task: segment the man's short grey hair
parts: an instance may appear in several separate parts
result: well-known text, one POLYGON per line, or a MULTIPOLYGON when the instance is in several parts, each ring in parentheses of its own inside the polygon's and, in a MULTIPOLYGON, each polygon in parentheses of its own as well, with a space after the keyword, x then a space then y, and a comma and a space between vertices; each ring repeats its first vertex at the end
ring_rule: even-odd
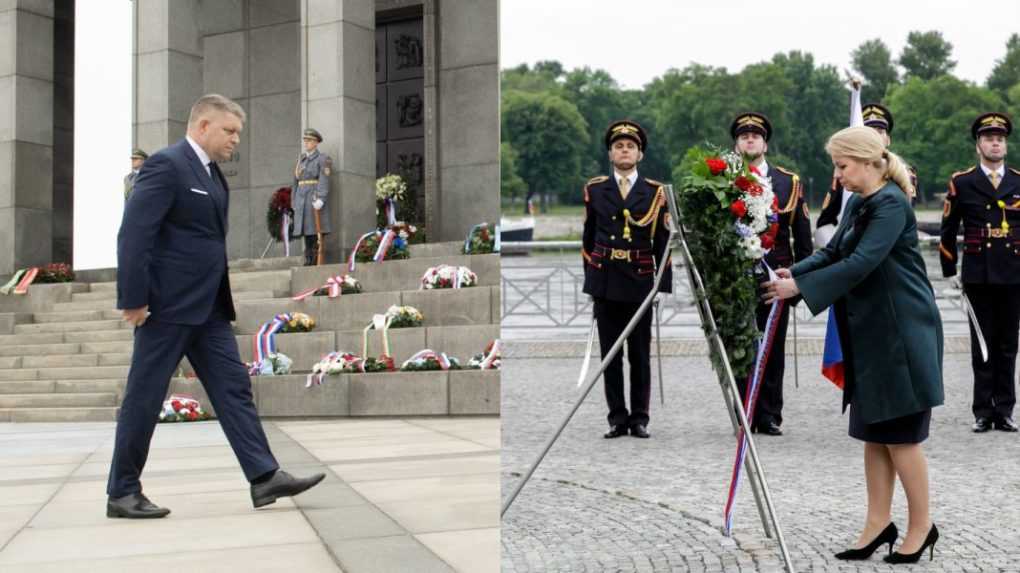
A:
POLYGON ((189 126, 197 124, 198 120, 205 114, 213 110, 229 113, 233 114, 240 119, 242 123, 246 123, 246 114, 241 105, 227 97, 217 94, 206 94, 199 98, 193 105, 190 111, 188 122, 189 126))

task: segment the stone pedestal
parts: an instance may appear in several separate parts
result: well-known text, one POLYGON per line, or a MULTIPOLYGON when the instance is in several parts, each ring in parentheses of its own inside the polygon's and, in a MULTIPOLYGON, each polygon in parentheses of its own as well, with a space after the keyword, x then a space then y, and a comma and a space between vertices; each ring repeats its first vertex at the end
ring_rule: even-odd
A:
POLYGON ((314 0, 302 5, 301 27, 305 42, 301 57, 301 95, 302 125, 316 128, 325 137, 320 149, 333 158, 333 165, 328 206, 334 231, 327 239, 326 260, 338 260, 348 252, 359 236, 375 227, 375 204, 374 185, 376 168, 375 129, 375 9, 373 3, 362 0, 314 0))
POLYGON ((54 43, 54 8, 52 2, 33 2, 19 0, 0 3, 0 276, 10 275, 17 269, 51 262, 53 251, 54 43))

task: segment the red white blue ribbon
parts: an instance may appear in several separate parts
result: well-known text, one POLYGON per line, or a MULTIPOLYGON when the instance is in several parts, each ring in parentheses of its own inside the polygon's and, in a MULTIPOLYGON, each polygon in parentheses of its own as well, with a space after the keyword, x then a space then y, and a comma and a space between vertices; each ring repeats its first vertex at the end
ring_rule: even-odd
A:
POLYGON ((285 325, 291 321, 292 317, 290 313, 277 314, 271 321, 262 325, 253 340, 253 355, 254 361, 251 370, 258 372, 264 360, 270 355, 276 353, 276 348, 275 337, 278 332, 283 329, 285 325))
POLYGON ((356 256, 359 249, 365 240, 369 237, 376 234, 378 231, 371 231, 361 236, 356 243, 353 248, 349 257, 348 272, 354 272, 356 265, 356 256))
MULTIPOLYGON (((764 331, 763 337, 758 346, 754 368, 749 377, 743 403, 748 424, 752 424, 755 407, 760 390, 761 382, 773 344, 781 313, 785 304, 784 300, 778 299, 772 303, 764 331)), ((742 427, 738 429, 737 442, 737 449, 731 476, 727 499, 724 511, 725 527, 725 533, 728 537, 732 533, 734 504, 739 485, 747 449, 747 438, 742 427)), ((762 260, 763 264, 768 272, 770 280, 776 280, 779 276, 762 260)))
POLYGON ((397 236, 393 230, 388 230, 383 234, 378 247, 373 259, 374 262, 381 262, 385 260, 385 257, 388 250, 397 236))

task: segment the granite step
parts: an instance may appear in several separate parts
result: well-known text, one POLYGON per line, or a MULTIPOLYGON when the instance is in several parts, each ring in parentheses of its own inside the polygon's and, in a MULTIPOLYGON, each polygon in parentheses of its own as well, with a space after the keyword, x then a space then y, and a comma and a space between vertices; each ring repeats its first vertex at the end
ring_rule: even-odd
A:
POLYGON ((55 408, 59 407, 76 408, 118 406, 118 395, 110 393, 29 393, 27 394, 0 394, 0 409, 23 408, 55 408))
POLYGON ((27 324, 14 325, 14 334, 64 333, 79 333, 92 334, 96 331, 109 331, 122 329, 130 333, 131 325, 121 320, 93 320, 70 322, 62 322, 27 324))
MULTIPOLYGON (((120 310, 116 310, 116 294, 112 292, 107 296, 86 300, 56 303, 52 309, 57 312, 90 311, 108 311, 117 314, 106 314, 106 318, 121 318, 120 310)), ((264 290, 250 290, 240 291, 233 289, 232 294, 235 301, 256 299, 271 298, 279 296, 285 296, 289 294, 289 290, 284 291, 264 290)))
MULTIPOLYGON (((20 357, 60 354, 75 354, 83 350, 79 343, 38 343, 36 344, 17 344, 5 346, 0 343, 0 357, 7 356, 22 356, 20 357)), ((16 336, 14 341, 20 341, 21 336, 16 336)))
POLYGON ((84 408, 66 407, 34 408, 20 408, 0 409, 0 422, 28 423, 45 422, 116 422, 119 407, 88 407, 84 408))
POLYGON ((13 381, 0 381, 0 394, 27 394, 42 393, 46 394, 57 393, 65 394, 76 393, 109 393, 121 396, 127 380, 119 379, 96 379, 94 380, 35 380, 13 381))

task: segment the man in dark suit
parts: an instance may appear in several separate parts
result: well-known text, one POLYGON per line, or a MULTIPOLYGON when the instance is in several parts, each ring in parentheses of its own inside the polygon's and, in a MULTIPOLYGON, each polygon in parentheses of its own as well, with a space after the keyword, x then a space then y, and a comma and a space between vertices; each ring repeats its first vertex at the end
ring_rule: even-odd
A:
POLYGON ((1009 117, 1001 113, 986 113, 975 119, 971 129, 979 159, 979 164, 951 176, 943 212, 940 246, 940 259, 944 277, 954 277, 954 283, 967 294, 987 344, 988 360, 983 360, 973 323, 971 327, 972 368, 974 372, 974 389, 972 410, 975 417, 974 432, 985 432, 992 428, 1009 432, 1019 431, 1011 416, 1016 401, 1014 376, 1020 324, 1020 185, 1020 170, 1006 167, 1007 139, 1012 127, 1009 117), (962 276, 957 275, 957 235, 961 221, 964 228, 962 276))
MULTIPOLYGON (((631 121, 619 121, 611 124, 604 137, 614 173, 612 177, 600 176, 590 180, 584 188, 585 215, 582 252, 585 274, 583 292, 592 295, 602 357, 607 354, 652 288, 656 270, 661 265, 667 265, 659 291, 671 292, 672 277, 670 262, 663 260, 668 235, 665 188, 660 182, 638 176, 637 168, 647 144, 647 137, 640 125, 631 121)), ((650 360, 651 312, 646 312, 627 339, 627 352, 630 368, 630 389, 631 407, 628 412, 624 391, 622 352, 617 354, 604 373, 605 394, 609 408, 608 420, 611 428, 604 438, 615 438, 630 433, 635 437, 648 438, 649 408, 651 388, 650 360)))
MULTIPOLYGON (((747 112, 738 115, 731 124, 730 130, 736 149, 748 162, 753 172, 769 180, 778 203, 779 217, 775 244, 764 259, 772 269, 787 268, 812 254, 812 242, 808 212, 798 174, 766 162, 766 154, 773 129, 769 119, 761 113, 747 112)), ((785 372, 785 344, 791 304, 786 304, 779 316, 773 344, 762 380, 753 416, 752 431, 777 436, 782 435, 783 380, 785 372)), ((765 330, 771 306, 760 303, 757 308, 757 323, 759 330, 765 330)), ((741 394, 745 392, 746 379, 741 379, 741 394)))
POLYGON ((205 387, 226 436, 250 483, 255 508, 303 492, 323 479, 323 473, 300 480, 279 469, 260 424, 252 398, 250 379, 240 357, 230 322, 236 319, 230 288, 226 252, 229 194, 227 183, 216 162, 230 159, 244 124, 246 114, 239 105, 225 97, 213 94, 201 97, 191 109, 186 138, 150 156, 140 171, 125 209, 118 239, 118 308, 123 309, 124 319, 136 327, 131 367, 118 419, 115 446, 108 484, 107 517, 146 518, 164 517, 170 510, 156 506, 143 495, 140 478, 168 384, 182 357, 187 356, 205 387))
MULTIPOLYGON (((825 246, 834 232, 843 211, 843 206, 850 192, 843 189, 835 177, 831 181, 830 189, 823 201, 822 210, 816 223, 815 246, 821 248, 825 246)), ((886 107, 878 103, 867 103, 862 108, 862 112, 864 125, 873 129, 882 137, 887 148, 891 145, 891 135, 894 124, 892 113, 886 107)), ((918 193, 918 184, 916 170, 908 164, 911 182, 915 190, 915 195, 911 197, 911 204, 915 204, 918 193)))

